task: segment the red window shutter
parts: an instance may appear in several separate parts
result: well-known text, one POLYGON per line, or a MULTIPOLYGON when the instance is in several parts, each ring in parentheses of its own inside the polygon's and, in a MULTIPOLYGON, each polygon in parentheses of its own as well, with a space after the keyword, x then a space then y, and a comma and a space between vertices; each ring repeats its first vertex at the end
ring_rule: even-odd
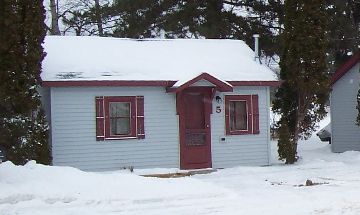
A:
POLYGON ((258 95, 252 95, 252 106, 253 122, 253 134, 258 134, 260 133, 259 126, 259 108, 258 99, 258 95))
POLYGON ((104 97, 97 97, 95 98, 96 108, 96 140, 99 141, 103 141, 105 138, 105 126, 104 107, 104 97))
POLYGON ((231 135, 230 128, 230 118, 229 120, 230 112, 230 105, 229 96, 225 96, 225 121, 226 135, 231 135))
POLYGON ((248 131, 243 133, 248 134, 252 134, 254 129, 253 118, 254 118, 253 111, 253 107, 252 96, 250 95, 245 95, 244 97, 248 98, 247 99, 246 101, 247 105, 248 113, 247 117, 248 116, 247 120, 248 126, 248 131))
POLYGON ((144 97, 142 96, 137 96, 136 99, 136 105, 137 111, 136 117, 137 123, 137 135, 138 139, 144 139, 145 137, 144 119, 144 97))

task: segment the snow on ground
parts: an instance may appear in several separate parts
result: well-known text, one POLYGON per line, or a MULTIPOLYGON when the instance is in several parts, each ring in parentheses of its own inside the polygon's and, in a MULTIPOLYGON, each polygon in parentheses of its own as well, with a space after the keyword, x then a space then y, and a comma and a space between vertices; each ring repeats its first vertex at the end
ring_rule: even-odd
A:
POLYGON ((36 164, 31 162, 24 166, 16 166, 9 162, 0 164, 0 215, 26 214, 39 215, 52 214, 56 215, 83 214, 199 214, 325 214, 360 214, 360 152, 348 152, 340 154, 331 153, 329 144, 320 142, 316 136, 307 141, 302 141, 299 145, 300 161, 294 165, 285 165, 276 160, 276 142, 272 142, 273 162, 272 166, 258 167, 238 167, 219 170, 214 173, 174 179, 146 178, 137 174, 162 173, 178 171, 177 169, 159 169, 137 170, 133 173, 122 171, 102 173, 95 173, 83 172, 74 168, 66 167, 50 167, 36 164), (319 185, 303 186, 308 179, 319 185))

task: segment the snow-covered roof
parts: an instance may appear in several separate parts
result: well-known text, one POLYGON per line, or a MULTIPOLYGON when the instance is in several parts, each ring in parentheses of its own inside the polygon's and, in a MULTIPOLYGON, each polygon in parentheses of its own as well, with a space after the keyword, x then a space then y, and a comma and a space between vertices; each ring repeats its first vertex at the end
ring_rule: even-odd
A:
POLYGON ((43 81, 178 81, 178 83, 183 83, 196 77, 203 73, 207 73, 221 80, 228 81, 277 81, 276 75, 267 67, 258 63, 254 59, 254 53, 243 41, 237 40, 203 39, 146 39, 142 40, 130 39, 95 37, 55 36, 48 36, 45 38, 44 49, 47 54, 42 64, 43 70, 41 77, 43 81))

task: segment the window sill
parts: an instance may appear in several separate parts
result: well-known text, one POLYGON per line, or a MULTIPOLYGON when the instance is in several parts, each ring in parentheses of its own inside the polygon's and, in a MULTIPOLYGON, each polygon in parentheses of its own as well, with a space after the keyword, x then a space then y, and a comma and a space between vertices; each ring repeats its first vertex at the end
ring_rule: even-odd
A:
POLYGON ((230 132, 226 133, 227 136, 238 135, 253 135, 255 134, 249 131, 233 131, 235 132, 230 132))
POLYGON ((106 136, 105 141, 110 140, 120 140, 135 139, 140 139, 137 137, 133 136, 130 136, 126 137, 107 137, 106 136))

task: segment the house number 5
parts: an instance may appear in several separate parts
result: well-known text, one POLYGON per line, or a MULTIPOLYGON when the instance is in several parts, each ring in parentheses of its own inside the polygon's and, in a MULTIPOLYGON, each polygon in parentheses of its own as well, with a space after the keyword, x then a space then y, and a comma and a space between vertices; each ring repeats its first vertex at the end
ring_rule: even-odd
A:
POLYGON ((216 113, 221 113, 221 108, 222 107, 218 106, 216 108, 216 113))

